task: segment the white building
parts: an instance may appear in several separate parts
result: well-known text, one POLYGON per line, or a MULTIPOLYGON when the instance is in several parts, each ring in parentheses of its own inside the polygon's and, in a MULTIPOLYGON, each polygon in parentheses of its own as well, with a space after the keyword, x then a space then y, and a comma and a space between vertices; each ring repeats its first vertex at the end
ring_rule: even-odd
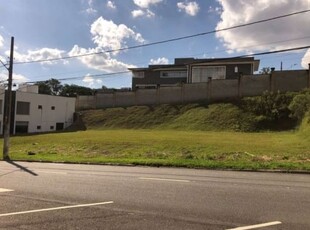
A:
MULTIPOLYGON (((48 132, 57 131, 65 129, 73 123, 73 118, 75 110, 75 98, 64 97, 38 94, 38 86, 34 85, 24 85, 19 87, 19 89, 12 93, 12 105, 11 128, 11 132, 14 134, 48 132)), ((0 116, 1 122, 1 135, 3 132, 3 115, 4 107, 3 109, 4 93, 0 94, 0 104, 1 112, 0 116)))

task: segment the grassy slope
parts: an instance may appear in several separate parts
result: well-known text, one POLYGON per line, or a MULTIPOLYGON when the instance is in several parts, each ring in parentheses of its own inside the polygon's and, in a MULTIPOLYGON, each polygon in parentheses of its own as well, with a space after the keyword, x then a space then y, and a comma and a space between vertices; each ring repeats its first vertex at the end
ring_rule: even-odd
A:
POLYGON ((208 109, 197 105, 179 106, 137 107, 102 110, 85 112, 87 124, 91 129, 84 132, 60 133, 20 137, 12 137, 11 157, 16 160, 32 160, 103 163, 124 163, 148 165, 161 165, 214 168, 257 169, 297 169, 310 170, 310 113, 305 117, 299 131, 247 133, 231 131, 240 129, 240 125, 251 124, 250 116, 244 114, 236 107, 230 104, 212 105, 208 109), (31 152, 36 155, 27 155, 31 152), (230 131, 218 131, 220 130, 232 130, 230 131))
POLYGON ((137 106, 126 108, 117 108, 101 110, 93 110, 83 112, 85 122, 87 127, 91 129, 121 128, 126 129, 139 129, 143 128, 152 129, 169 129, 205 131, 225 130, 236 131, 240 130, 245 131, 250 131, 255 130, 256 124, 255 120, 252 115, 245 113, 235 105, 229 104, 216 104, 208 106, 203 106, 196 104, 189 104, 191 105, 179 106, 162 105, 154 107, 142 106, 137 106))

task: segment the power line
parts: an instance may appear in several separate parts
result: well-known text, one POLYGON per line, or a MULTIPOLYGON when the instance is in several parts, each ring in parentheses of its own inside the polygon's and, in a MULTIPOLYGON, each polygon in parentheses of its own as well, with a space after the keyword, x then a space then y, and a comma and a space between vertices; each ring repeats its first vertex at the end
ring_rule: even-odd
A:
POLYGON ((310 48, 310 44, 309 46, 305 46, 292 48, 279 50, 264 52, 257 53, 253 54, 245 55, 238 56, 238 57, 242 57, 257 56, 272 54, 279 53, 288 52, 290 51, 301 50, 310 48))
MULTIPOLYGON (((257 48, 257 47, 269 45, 282 43, 294 41, 301 40, 305 39, 310 38, 310 36, 305 36, 307 37, 302 37, 296 38, 285 40, 280 40, 266 43, 256 44, 257 45, 242 46, 238 47, 238 49, 242 49, 253 48, 253 47, 257 48)), ((233 51, 235 49, 221 49, 223 50, 218 50, 213 52, 209 52, 201 53, 194 55, 196 56, 204 54, 210 54, 221 53, 229 51, 233 51)))
MULTIPOLYGON (((301 37, 284 40, 280 40, 266 43, 257 44, 257 45, 245 46, 237 47, 241 49, 247 48, 258 47, 266 45, 281 43, 305 39, 310 38, 310 36, 305 36, 307 37, 301 37)), ((225 52, 233 50, 234 49, 221 49, 223 50, 218 50, 214 52, 206 52, 197 54, 190 54, 185 56, 187 56, 198 57, 203 54, 205 55, 208 54, 212 54, 225 52)), ((52 76, 59 75, 63 75, 72 73, 85 72, 85 70, 82 71, 66 72, 50 74, 48 74, 36 76, 37 78, 42 77, 49 76, 54 75, 52 76)), ((137 63, 133 63, 134 65, 141 64, 145 64, 145 62, 141 62, 137 63)), ((97 74, 91 74, 92 76, 96 76, 97 74)), ((72 77, 73 81, 76 77, 72 77)), ((293 54, 289 54, 287 55, 291 55, 293 54)), ((167 58, 171 58, 173 57, 169 57, 167 58)), ((102 74, 100 74, 97 75, 101 75, 102 74)), ((79 77, 77 78, 82 78, 80 77, 79 77)), ((67 79, 70 77, 66 78, 67 79)), ((120 73, 122 73, 121 71, 120 73)), ((33 77, 34 79, 34 76, 33 77)))
MULTIPOLYGON (((274 54, 278 53, 282 53, 287 52, 299 50, 306 49, 310 48, 310 44, 309 46, 305 46, 292 48, 287 49, 277 50, 265 52, 255 53, 237 56, 226 58, 224 58, 225 60, 230 59, 242 58, 249 57, 257 56, 274 54)), ((87 77, 102 78, 109 76, 129 73, 132 71, 119 71, 121 72, 117 72, 102 74, 87 75, 76 77, 71 77, 59 79, 56 79, 60 81, 74 80, 83 78, 87 77)), ((38 81, 24 82, 27 83, 37 83, 47 81, 45 80, 41 80, 43 81, 38 81)), ((212 62, 212 58, 208 61, 212 62)), ((206 62, 202 60, 201 62, 206 62)), ((199 62, 194 62, 197 63, 201 63, 199 62)))
POLYGON ((110 53, 133 49, 145 47, 162 44, 172 42, 183 40, 200 36, 202 36, 219 32, 240 28, 247 26, 253 25, 270 21, 288 17, 295 15, 306 13, 310 12, 310 8, 306 10, 300 11, 288 14, 278 16, 266 19, 256 21, 244 24, 242 24, 225 28, 199 33, 191 35, 174 38, 155 42, 127 47, 122 47, 122 48, 103 51, 84 54, 68 56, 59 58, 55 58, 38 60, 21 62, 16 62, 13 64, 25 64, 36 63, 52 61, 64 60, 69 59, 81 57, 106 53, 110 53))
MULTIPOLYGON (((87 75, 76 77, 72 77, 57 79, 57 80, 61 81, 74 80, 83 78, 87 77, 102 78, 109 76, 124 74, 132 72, 130 71, 121 71, 119 72, 107 73, 103 74, 99 74, 87 75)), ((36 81, 24 82, 27 83, 37 83, 44 82, 47 80, 42 80, 40 81, 36 81)))

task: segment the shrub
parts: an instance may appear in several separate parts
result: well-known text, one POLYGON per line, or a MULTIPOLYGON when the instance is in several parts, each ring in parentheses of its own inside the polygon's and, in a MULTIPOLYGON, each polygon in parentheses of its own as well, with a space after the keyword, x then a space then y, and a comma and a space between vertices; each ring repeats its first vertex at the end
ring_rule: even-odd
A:
POLYGON ((301 121, 304 116, 306 113, 306 112, 310 110, 310 90, 307 90, 303 91, 294 97, 288 107, 291 112, 291 117, 296 118, 300 121, 301 121))
POLYGON ((262 96, 249 97, 242 99, 242 107, 245 111, 250 112, 258 116, 260 120, 277 121, 276 120, 288 118, 290 114, 288 107, 292 100, 295 93, 287 93, 283 94, 278 91, 276 92, 271 92, 265 91, 262 96))

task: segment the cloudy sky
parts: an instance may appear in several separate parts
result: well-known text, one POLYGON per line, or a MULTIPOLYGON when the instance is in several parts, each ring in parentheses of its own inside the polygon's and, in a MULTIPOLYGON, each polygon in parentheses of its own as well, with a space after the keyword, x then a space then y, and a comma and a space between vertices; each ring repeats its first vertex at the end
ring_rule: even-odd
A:
MULTIPOLYGON (((231 57, 241 55, 310 45, 310 13, 306 13, 245 27, 163 44, 119 51, 118 49, 146 44, 225 28, 304 10, 310 9, 310 0, 279 0, 275 1, 259 0, 99 0, 0 0, 0 60, 6 64, 8 60, 11 36, 15 36, 14 69, 14 83, 31 82, 45 80, 52 78, 65 79, 62 84, 75 84, 98 88, 105 86, 118 88, 131 86, 131 75, 127 73, 108 75, 101 74, 124 72, 130 67, 144 67, 150 64, 158 64, 173 63, 175 57, 213 58, 222 57, 231 57), (32 62, 42 60, 67 57, 78 56, 74 58, 42 62, 32 62), (90 53, 100 54, 79 56, 90 53)), ((264 67, 274 67, 279 70, 281 61, 284 69, 296 69, 307 68, 310 61, 310 48, 296 52, 285 53, 255 57, 261 60, 260 69, 264 67)), ((0 80, 7 80, 7 71, 4 67, 0 67, 0 80)))

